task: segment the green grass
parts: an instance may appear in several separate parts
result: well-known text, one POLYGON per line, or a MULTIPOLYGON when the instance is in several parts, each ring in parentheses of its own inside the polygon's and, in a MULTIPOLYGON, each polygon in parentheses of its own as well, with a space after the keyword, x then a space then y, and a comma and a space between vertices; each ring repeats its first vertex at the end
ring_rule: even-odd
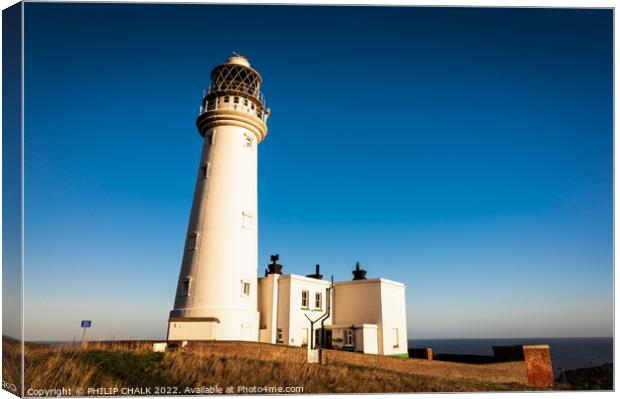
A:
POLYGON ((116 379, 126 382, 130 386, 144 386, 142 387, 155 386, 164 383, 161 367, 161 362, 164 357, 164 353, 135 352, 137 353, 125 352, 103 351, 86 351, 78 354, 77 361, 86 366, 92 366, 97 368, 98 372, 95 376, 95 383, 99 385, 108 379, 116 379))

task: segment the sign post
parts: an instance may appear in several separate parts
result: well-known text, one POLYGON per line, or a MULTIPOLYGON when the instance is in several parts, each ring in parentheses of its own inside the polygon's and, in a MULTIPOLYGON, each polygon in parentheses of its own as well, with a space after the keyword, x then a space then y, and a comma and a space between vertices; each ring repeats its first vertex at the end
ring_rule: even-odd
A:
POLYGON ((82 320, 81 323, 81 328, 83 328, 83 333, 82 338, 81 347, 85 347, 87 343, 86 337, 87 333, 87 328, 90 328, 92 324, 92 321, 90 320, 82 320))

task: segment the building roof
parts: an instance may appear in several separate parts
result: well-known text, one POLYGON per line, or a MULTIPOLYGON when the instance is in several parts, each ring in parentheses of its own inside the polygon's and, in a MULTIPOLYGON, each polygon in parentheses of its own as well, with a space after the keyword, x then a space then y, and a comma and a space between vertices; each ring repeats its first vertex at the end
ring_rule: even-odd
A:
POLYGON ((355 280, 335 282, 334 283, 335 286, 352 285, 375 284, 382 284, 395 286, 404 288, 407 286, 403 283, 383 278, 373 278, 371 279, 355 280))
MULTIPOLYGON (((322 285, 329 286, 330 282, 326 280, 320 280, 315 278, 294 274, 287 274, 285 275, 279 275, 278 279, 281 280, 293 280, 300 281, 322 285)), ((263 279, 268 278, 268 276, 266 277, 261 277, 260 276, 259 281, 263 279)), ((269 275, 272 276, 274 275, 269 275)))
MULTIPOLYGON (((403 283, 383 278, 373 278, 371 279, 355 280, 351 280, 334 282, 334 286, 354 285, 375 284, 379 284, 390 285, 403 288, 407 286, 403 283)), ((294 274, 287 274, 285 275, 278 275, 278 279, 287 279, 301 281, 309 283, 313 283, 323 285, 329 285, 330 281, 308 277, 300 275, 294 274)), ((269 277, 267 276, 265 277, 259 277, 258 279, 259 281, 269 277)))

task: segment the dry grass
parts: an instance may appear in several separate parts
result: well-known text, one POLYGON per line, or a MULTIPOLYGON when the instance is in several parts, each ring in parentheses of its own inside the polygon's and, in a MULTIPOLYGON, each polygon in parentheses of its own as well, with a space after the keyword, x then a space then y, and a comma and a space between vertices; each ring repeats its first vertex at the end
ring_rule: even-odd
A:
POLYGON ((398 392, 459 392, 526 390, 532 389, 516 382, 520 376, 510 380, 511 369, 496 370, 481 365, 459 365, 410 359, 401 359, 331 351, 327 351, 325 365, 305 364, 306 349, 255 343, 223 342, 194 343, 186 349, 165 353, 152 353, 148 342, 137 343, 96 343, 83 350, 75 347, 53 348, 27 347, 25 355, 26 366, 25 381, 26 389, 72 388, 73 393, 76 388, 99 387, 155 387, 164 386, 177 387, 178 394, 192 394, 185 388, 208 386, 233 387, 236 394, 238 386, 303 387, 303 393, 365 393, 398 392))
POLYGON ((326 362, 323 366, 305 364, 306 349, 266 344, 214 342, 195 344, 184 352, 177 352, 165 357, 165 362, 179 372, 185 371, 186 378, 196 381, 199 385, 223 376, 227 377, 224 384, 233 384, 243 381, 245 385, 299 385, 304 387, 306 393, 343 393, 347 392, 364 393, 396 392, 481 391, 526 390, 531 388, 517 382, 521 377, 510 377, 507 372, 502 375, 504 382, 491 381, 499 376, 492 370, 481 370, 479 365, 458 365, 448 363, 367 355, 336 351, 325 351, 326 362), (442 371, 446 367, 450 368, 455 379, 447 379, 442 371), (212 370, 200 369, 206 360, 212 370), (257 370, 253 375, 246 374, 247 368, 257 370), (453 371, 462 366, 459 376, 453 371), (467 373, 471 369, 477 373, 467 373), (481 376, 486 372, 488 377, 481 376))
POLYGON ((21 389, 21 352, 22 350, 20 341, 4 336, 3 337, 2 348, 3 352, 2 361, 2 379, 5 384, 5 389, 6 389, 13 393, 18 394, 21 389))
POLYGON ((339 364, 357 365, 374 368, 428 376, 440 377, 455 380, 466 378, 486 382, 527 384, 527 377, 523 362, 510 362, 487 364, 469 364, 440 361, 432 361, 420 359, 409 359, 379 356, 337 351, 326 351, 327 361, 339 364))

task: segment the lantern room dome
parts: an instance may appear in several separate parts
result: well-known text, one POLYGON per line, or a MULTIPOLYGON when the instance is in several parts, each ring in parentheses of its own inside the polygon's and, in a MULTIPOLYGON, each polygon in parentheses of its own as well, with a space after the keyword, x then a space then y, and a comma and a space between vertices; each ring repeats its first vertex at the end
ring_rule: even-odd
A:
POLYGON ((251 67, 249 61, 246 57, 236 54, 234 54, 226 60, 226 64, 232 64, 239 65, 247 67, 251 67))

